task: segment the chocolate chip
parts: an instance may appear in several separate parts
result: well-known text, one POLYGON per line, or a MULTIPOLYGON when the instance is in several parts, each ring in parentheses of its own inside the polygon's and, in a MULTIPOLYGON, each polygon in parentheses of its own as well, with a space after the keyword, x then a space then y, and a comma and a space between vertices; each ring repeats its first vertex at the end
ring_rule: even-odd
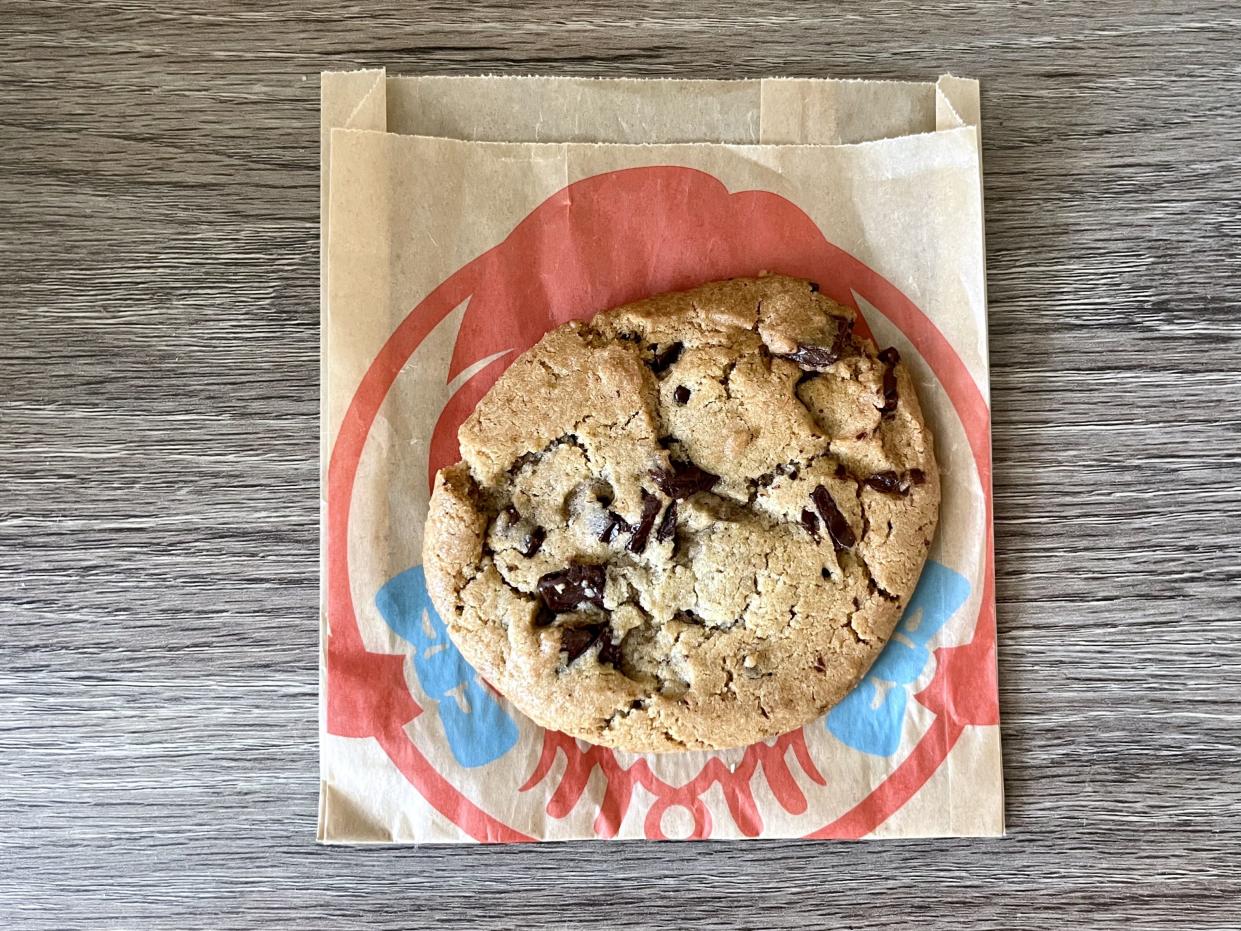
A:
POLYGON ((889 471, 876 474, 863 479, 863 484, 881 492, 892 494, 908 494, 908 486, 902 487, 902 481, 896 472, 889 471))
POLYGON ((509 524, 512 525, 518 523, 522 517, 514 506, 510 504, 510 505, 506 507, 502 513, 507 519, 509 524))
POLYGON ((820 287, 819 283, 813 281, 809 281, 808 284, 811 292, 816 293, 820 291, 820 287))
POLYGON ((914 486, 924 484, 926 480, 925 473, 919 469, 911 469, 908 473, 909 479, 914 486))
POLYGON ((585 604, 591 604, 603 609, 603 595, 606 584, 606 571, 604 566, 572 563, 564 570, 543 575, 537 582, 537 589, 547 607, 558 614, 571 611, 585 604))
POLYGON ((668 505, 656 531, 656 540, 662 543, 674 537, 676 529, 677 517, 677 503, 674 499, 668 505))
POLYGON ((884 417, 889 417, 895 412, 898 402, 898 391, 895 365, 901 360, 898 351, 893 347, 889 347, 878 353, 878 359, 886 365, 882 381, 882 388, 884 401, 879 410, 884 417))
POLYGON ((848 477, 848 472, 843 463, 837 463, 834 471, 835 477, 842 480, 848 477))
POLYGON ((678 404, 683 405, 688 401, 691 395, 691 391, 683 385, 676 388, 673 394, 674 401, 678 404))
POLYGON ((601 638, 601 643, 597 658, 599 663, 612 665, 619 670, 622 666, 623 656, 619 643, 613 643, 610 628, 604 628, 604 632, 601 638))
POLYGON ((601 542, 612 543, 619 532, 630 532, 631 526, 618 514, 610 510, 605 513, 606 524, 599 534, 598 538, 601 542))
POLYGON ((522 549, 520 551, 524 557, 529 558, 534 556, 539 550, 543 544, 546 538, 546 531, 541 527, 536 526, 525 539, 522 549))
POLYGON ((816 656, 814 664, 814 669, 821 673, 826 673, 826 665, 822 656, 816 656))
POLYGON ((563 629, 561 639, 561 650, 567 654, 567 663, 572 663, 588 650, 599 638, 604 628, 596 625, 596 626, 563 629))
POLYGON ((677 361, 682 353, 684 347, 681 342, 675 342, 662 351, 657 351, 651 360, 650 367, 656 374, 660 374, 677 361))
POLYGON ((643 509, 638 525, 631 538, 627 547, 629 552, 637 554, 643 552, 647 543, 650 533, 660 509, 660 500, 642 488, 643 509))
POLYGON ((855 545, 856 537, 853 530, 836 505, 830 494, 823 485, 818 485, 810 495, 817 508, 829 535, 837 549, 849 548, 855 545))
POLYGON ((817 544, 820 540, 819 525, 819 520, 815 513, 807 509, 803 509, 801 515, 800 520, 802 525, 817 544))
POLYGON ((707 472, 692 464, 674 464, 672 470, 653 470, 650 474, 655 483, 663 493, 674 499, 685 499, 697 492, 711 490, 719 480, 719 476, 707 472))

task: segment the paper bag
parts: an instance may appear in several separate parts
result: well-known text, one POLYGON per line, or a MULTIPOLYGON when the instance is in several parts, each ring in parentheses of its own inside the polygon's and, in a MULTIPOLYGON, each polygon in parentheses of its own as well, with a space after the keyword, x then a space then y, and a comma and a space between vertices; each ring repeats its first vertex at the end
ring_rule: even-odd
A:
POLYGON ((991 531, 988 377, 978 84, 947 76, 932 84, 800 80, 716 81, 398 77, 369 71, 322 76, 322 409, 323 553, 320 840, 331 842, 511 841, 586 838, 860 837, 997 834, 1003 831, 991 531), (460 657, 427 596, 420 567, 423 524, 434 471, 457 460, 456 428, 504 368, 552 327, 643 296, 766 271, 811 278, 834 300, 859 308, 880 346, 895 345, 916 379, 944 477, 940 526, 920 583, 890 644, 854 692, 821 719, 773 740, 726 752, 635 755, 597 747, 537 727, 488 687, 460 657))

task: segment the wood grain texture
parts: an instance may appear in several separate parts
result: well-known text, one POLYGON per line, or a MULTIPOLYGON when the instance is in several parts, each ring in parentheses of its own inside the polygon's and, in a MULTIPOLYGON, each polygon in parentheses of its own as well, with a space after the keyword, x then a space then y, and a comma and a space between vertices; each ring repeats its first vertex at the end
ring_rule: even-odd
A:
POLYGON ((1233 3, 937 4, 929 14, 910 3, 555 2, 215 6, 191 16, 150 0, 31 4, 0 1, 0 926, 9 928, 508 927, 571 928, 1238 928, 1241 924, 1241 304, 1235 291, 1241 272, 1241 10, 1233 3), (317 424, 317 72, 374 64, 399 71, 725 76, 777 74, 928 79, 946 70, 983 79, 1001 674, 1010 837, 994 842, 595 844, 372 850, 316 848, 317 424))

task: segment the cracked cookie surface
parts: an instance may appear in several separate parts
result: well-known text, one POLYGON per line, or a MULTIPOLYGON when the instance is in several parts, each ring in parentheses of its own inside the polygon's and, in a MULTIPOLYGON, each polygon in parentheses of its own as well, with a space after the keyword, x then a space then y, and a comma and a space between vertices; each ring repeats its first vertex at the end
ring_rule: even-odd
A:
POLYGON ((479 673, 537 723, 598 744, 639 752, 737 747, 791 730, 818 717, 851 689, 882 650, 918 580, 937 522, 940 490, 932 443, 908 372, 893 348, 882 351, 852 331, 857 312, 824 298, 812 282, 768 276, 718 282, 629 304, 553 330, 509 367, 458 431, 463 461, 437 474, 424 541, 424 563, 430 594, 455 644, 479 673))

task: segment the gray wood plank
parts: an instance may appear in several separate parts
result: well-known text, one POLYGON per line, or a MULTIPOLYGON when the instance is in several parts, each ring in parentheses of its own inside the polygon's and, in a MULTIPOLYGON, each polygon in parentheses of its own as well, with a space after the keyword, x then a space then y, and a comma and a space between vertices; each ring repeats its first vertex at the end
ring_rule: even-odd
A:
POLYGON ((0 879, 0 926, 30 928, 457 927, 1231 928, 1241 927, 1241 552, 1241 330, 1241 98, 1237 93, 1241 11, 1235 3, 938 4, 931 12, 894 0, 833 6, 776 0, 752 8, 712 0, 323 6, 219 4, 192 16, 148 0, 27 4, 0 1, 0 879), (928 79, 946 69, 983 79, 1003 724, 1011 837, 992 842, 590 844, 376 851, 316 848, 317 72, 381 63, 396 71, 731 76, 780 74, 928 79))

